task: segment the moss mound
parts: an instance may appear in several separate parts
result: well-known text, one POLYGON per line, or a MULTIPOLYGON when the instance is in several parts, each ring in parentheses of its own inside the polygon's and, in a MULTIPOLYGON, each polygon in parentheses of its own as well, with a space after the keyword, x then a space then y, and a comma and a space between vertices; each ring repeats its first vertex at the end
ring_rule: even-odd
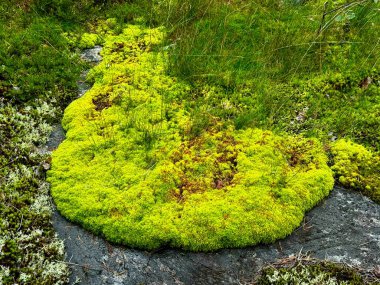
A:
POLYGON ((377 154, 367 149, 363 146, 352 142, 348 140, 341 139, 332 145, 331 150, 333 161, 332 169, 338 182, 344 186, 362 191, 366 195, 373 199, 375 202, 380 203, 380 179, 379 175, 380 163, 380 156, 377 154))
POLYGON ((59 210, 64 216, 92 231, 105 236, 108 240, 134 247, 152 249, 164 246, 177 247, 197 251, 205 251, 228 247, 240 247, 262 243, 268 243, 288 235, 300 224, 305 213, 329 193, 333 186, 333 177, 321 145, 316 140, 293 136, 280 137, 270 132, 256 129, 237 130, 212 117, 208 118, 209 124, 199 132, 199 123, 182 101, 191 87, 165 74, 165 49, 159 48, 164 35, 162 28, 148 29, 129 25, 118 35, 109 34, 104 38, 103 61, 91 70, 88 78, 95 82, 93 88, 66 109, 63 124, 68 133, 66 139, 54 153, 52 167, 48 174, 52 187, 52 194, 59 210))

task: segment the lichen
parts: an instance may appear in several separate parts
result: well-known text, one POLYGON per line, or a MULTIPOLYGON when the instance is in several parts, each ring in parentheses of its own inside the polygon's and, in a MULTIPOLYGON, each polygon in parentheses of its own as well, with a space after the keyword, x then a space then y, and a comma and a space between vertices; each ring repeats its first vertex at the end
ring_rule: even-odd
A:
POLYGON ((335 263, 324 260, 320 260, 312 258, 309 256, 289 256, 263 268, 253 284, 262 285, 301 284, 336 285, 350 284, 351 285, 378 284, 376 274, 374 270, 365 270, 342 263, 335 263))
POLYGON ((0 212, 1 216, 0 225, 0 284, 66 284, 68 277, 68 266, 62 262, 64 255, 64 248, 63 243, 54 233, 51 223, 52 206, 48 186, 44 179, 44 175, 41 166, 48 159, 48 155, 39 151, 36 145, 46 141, 51 130, 51 126, 47 123, 56 115, 57 109, 43 101, 36 100, 33 108, 29 105, 19 108, 0 102, 0 136, 2 140, 2 147, 0 153, 0 212), (59 266, 55 266, 58 261, 59 266))

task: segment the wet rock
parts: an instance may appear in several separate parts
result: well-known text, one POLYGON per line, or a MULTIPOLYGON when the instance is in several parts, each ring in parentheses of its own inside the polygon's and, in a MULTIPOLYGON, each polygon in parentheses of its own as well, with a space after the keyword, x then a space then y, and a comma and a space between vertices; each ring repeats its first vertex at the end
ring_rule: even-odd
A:
POLYGON ((59 124, 55 125, 54 124, 52 132, 46 145, 46 150, 50 152, 56 149, 59 145, 65 138, 65 133, 61 125, 59 124))
POLYGON ((96 63, 100 62, 102 59, 102 57, 100 55, 102 48, 101 46, 95 46, 94 48, 88 49, 83 50, 81 54, 81 58, 89 62, 96 63))
POLYGON ((88 71, 83 71, 80 76, 80 80, 77 82, 78 90, 78 98, 83 96, 91 87, 91 86, 86 80, 86 76, 87 78, 88 71))
MULTIPOLYGON (((86 61, 90 63, 96 64, 100 62, 102 58, 100 55, 102 48, 101 46, 95 46, 94 48, 90 49, 85 49, 81 54, 81 58, 86 61)), ((87 71, 83 71, 80 75, 80 78, 77 83, 78 89, 78 97, 80 97, 84 95, 91 87, 91 86, 86 80, 87 75, 89 70, 85 70, 87 71)))

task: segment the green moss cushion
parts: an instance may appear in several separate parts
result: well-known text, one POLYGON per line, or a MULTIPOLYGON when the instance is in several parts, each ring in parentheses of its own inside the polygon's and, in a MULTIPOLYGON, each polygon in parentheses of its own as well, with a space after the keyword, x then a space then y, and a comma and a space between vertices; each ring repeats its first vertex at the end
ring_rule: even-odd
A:
POLYGON ((339 183, 345 187, 356 189, 361 191, 375 201, 375 202, 380 203, 380 177, 379 173, 380 167, 380 157, 378 154, 367 149, 363 146, 348 140, 340 139, 335 142, 331 147, 331 152, 333 160, 333 164, 331 168, 333 171, 335 176, 339 183))
POLYGON ((214 250, 229 247, 240 247, 262 243, 268 243, 288 235, 301 223, 305 212, 310 209, 329 193, 333 186, 332 172, 327 165, 327 159, 321 146, 316 140, 290 136, 280 137, 270 132, 254 129, 238 131, 217 121, 195 136, 191 134, 192 119, 181 101, 182 95, 189 91, 190 87, 165 74, 165 53, 157 47, 163 38, 163 32, 159 29, 145 29, 135 26, 128 26, 121 35, 108 35, 105 40, 102 63, 92 69, 89 76, 95 81, 94 87, 81 98, 73 102, 64 113, 63 125, 67 132, 67 138, 53 154, 52 170, 47 174, 52 186, 52 195, 62 215, 113 242, 146 249, 168 246, 200 251, 214 250))

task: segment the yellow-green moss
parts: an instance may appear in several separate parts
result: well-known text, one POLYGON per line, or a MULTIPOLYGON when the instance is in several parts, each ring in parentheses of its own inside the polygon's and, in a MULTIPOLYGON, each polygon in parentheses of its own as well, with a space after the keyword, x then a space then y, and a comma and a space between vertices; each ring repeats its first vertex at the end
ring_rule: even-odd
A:
POLYGON ((335 176, 339 183, 346 187, 360 190, 365 194, 372 198, 375 202, 380 202, 380 178, 379 174, 380 164, 380 156, 367 149, 363 146, 347 140, 342 139, 335 142, 332 146, 333 164, 332 169, 334 172, 335 176))
POLYGON ((91 48, 92 48, 96 45, 97 45, 101 43, 101 38, 96 34, 88 33, 84 33, 81 38, 79 42, 78 47, 82 49, 91 48))
POLYGON ((52 168, 47 175, 52 187, 52 194, 60 212, 69 219, 96 233, 104 235, 108 240, 138 248, 153 249, 162 246, 178 247, 196 251, 245 246, 272 242, 289 234, 300 224, 305 213, 329 193, 333 186, 333 177, 320 143, 313 139, 290 136, 280 137, 268 131, 249 129, 237 131, 210 117, 210 123, 204 130, 194 133, 194 126, 197 122, 184 107, 182 100, 190 89, 188 85, 166 75, 165 54, 159 46, 164 36, 162 28, 149 29, 128 25, 120 35, 109 35, 105 37, 102 62, 90 71, 89 78, 95 82, 93 88, 66 109, 63 124, 68 136, 53 155, 52 168))

